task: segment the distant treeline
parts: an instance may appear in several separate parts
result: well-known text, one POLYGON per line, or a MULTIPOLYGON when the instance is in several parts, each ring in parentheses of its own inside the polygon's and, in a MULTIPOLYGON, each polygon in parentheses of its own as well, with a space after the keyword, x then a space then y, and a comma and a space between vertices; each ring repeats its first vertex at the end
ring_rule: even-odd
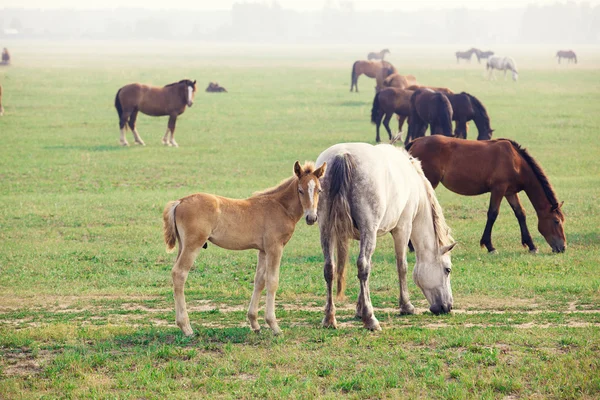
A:
POLYGON ((430 10, 405 12, 399 9, 374 11, 356 11, 351 1, 343 1, 339 7, 326 7, 319 11, 301 12, 285 9, 276 2, 270 4, 248 3, 235 3, 231 11, 203 11, 127 9, 85 10, 63 9, 57 10, 15 9, 0 9, 0 37, 22 38, 71 39, 81 38, 92 39, 159 39, 198 40, 270 43, 429 43, 433 44, 482 43, 489 45, 500 43, 517 43, 555 44, 584 43, 595 44, 600 42, 600 6, 592 7, 588 4, 563 3, 546 6, 532 5, 520 8, 507 8, 494 11, 475 9, 430 10))

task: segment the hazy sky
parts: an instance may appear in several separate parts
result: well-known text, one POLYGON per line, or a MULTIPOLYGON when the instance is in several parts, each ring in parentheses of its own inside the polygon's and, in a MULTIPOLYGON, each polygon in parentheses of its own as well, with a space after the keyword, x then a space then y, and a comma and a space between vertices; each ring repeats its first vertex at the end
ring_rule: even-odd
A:
MULTIPOLYGON (((230 10, 233 4, 237 2, 243 2, 271 4, 273 0, 178 0, 170 2, 166 0, 31 0, 0 0, 0 9, 5 8, 76 8, 80 9, 130 7, 154 9, 222 10, 230 10)), ((398 9, 411 10, 427 8, 450 8, 459 7, 493 9, 512 7, 522 7, 527 4, 534 3, 540 5, 547 5, 557 3, 566 3, 567 0, 430 0, 351 0, 357 10, 380 9, 398 9)), ((283 8, 301 11, 322 9, 327 2, 335 7, 344 0, 276 0, 283 8)), ((585 1, 572 0, 568 2, 581 3, 588 3, 593 6, 600 5, 600 0, 591 0, 585 1)))

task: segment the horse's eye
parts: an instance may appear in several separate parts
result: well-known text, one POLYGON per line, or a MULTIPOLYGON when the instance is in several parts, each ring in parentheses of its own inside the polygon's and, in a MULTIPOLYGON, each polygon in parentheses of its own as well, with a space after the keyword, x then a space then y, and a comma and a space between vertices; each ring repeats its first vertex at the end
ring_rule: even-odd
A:
POLYGON ((558 219, 554 221, 557 226, 558 224, 559 226, 560 222, 558 219))
POLYGON ((302 194, 300 195, 304 194, 304 193, 303 189, 299 188, 298 190, 299 194, 302 194))
POLYGON ((451 272, 451 268, 447 267, 449 268, 445 268, 445 271, 448 276, 451 272))
POLYGON ((322 193, 323 191, 320 187, 318 190, 318 193, 322 193))

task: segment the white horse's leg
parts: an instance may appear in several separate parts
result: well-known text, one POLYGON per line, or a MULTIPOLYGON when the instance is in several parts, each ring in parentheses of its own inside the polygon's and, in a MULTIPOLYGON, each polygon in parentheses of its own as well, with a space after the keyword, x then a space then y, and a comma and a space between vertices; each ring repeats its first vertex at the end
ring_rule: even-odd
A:
POLYGON ((198 254, 200 248, 192 250, 188 250, 184 247, 175 264, 172 270, 172 275, 176 313, 176 322, 185 335, 190 337, 193 333, 187 311, 184 290, 185 283, 189 272, 198 254))
POLYGON ((334 260, 333 253, 332 239, 327 231, 327 225, 326 221, 320 221, 321 245, 324 257, 324 278, 326 282, 327 292, 325 310, 325 315, 322 321, 322 326, 326 328, 337 328, 337 323, 335 315, 335 311, 336 311, 333 299, 334 260))
POLYGON ((365 328, 373 331, 376 330, 381 330, 380 324, 374 315, 370 297, 369 282, 369 278, 371 267, 371 260, 376 244, 376 232, 361 232, 359 257, 357 261, 358 271, 358 276, 360 283, 360 291, 358 304, 362 307, 362 320, 365 328))
POLYGON ((275 335, 281 334, 282 332, 277 323, 275 312, 275 296, 278 288, 280 264, 283 250, 283 245, 279 245, 269 250, 266 255, 266 270, 265 276, 267 292, 266 305, 265 319, 275 335))
POLYGON ((260 331, 260 326, 257 321, 258 309, 261 293, 265 286, 266 260, 266 253, 262 251, 259 251, 258 256, 257 268, 256 269, 254 281, 254 288, 247 315, 252 330, 256 332, 260 331))
POLYGON ((408 244, 408 240, 410 237, 411 227, 407 226, 399 227, 391 232, 394 239, 394 242, 396 257, 397 270, 399 282, 399 302, 400 314, 404 315, 409 314, 414 314, 414 306, 410 303, 407 279, 407 266, 406 249, 408 244))
POLYGON ((170 145, 169 140, 170 129, 168 127, 166 131, 166 132, 162 140, 162 144, 166 146, 168 146, 170 145))

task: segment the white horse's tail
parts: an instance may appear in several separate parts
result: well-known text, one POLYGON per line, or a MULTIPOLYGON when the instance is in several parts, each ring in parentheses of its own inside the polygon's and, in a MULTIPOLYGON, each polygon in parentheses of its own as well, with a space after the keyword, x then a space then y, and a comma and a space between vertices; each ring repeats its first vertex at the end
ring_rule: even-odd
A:
POLYGON ((180 201, 170 201, 166 206, 163 212, 163 225, 164 239, 166 246, 166 250, 168 253, 172 252, 176 244, 178 237, 178 235, 175 218, 175 212, 176 208, 180 203, 180 201))

